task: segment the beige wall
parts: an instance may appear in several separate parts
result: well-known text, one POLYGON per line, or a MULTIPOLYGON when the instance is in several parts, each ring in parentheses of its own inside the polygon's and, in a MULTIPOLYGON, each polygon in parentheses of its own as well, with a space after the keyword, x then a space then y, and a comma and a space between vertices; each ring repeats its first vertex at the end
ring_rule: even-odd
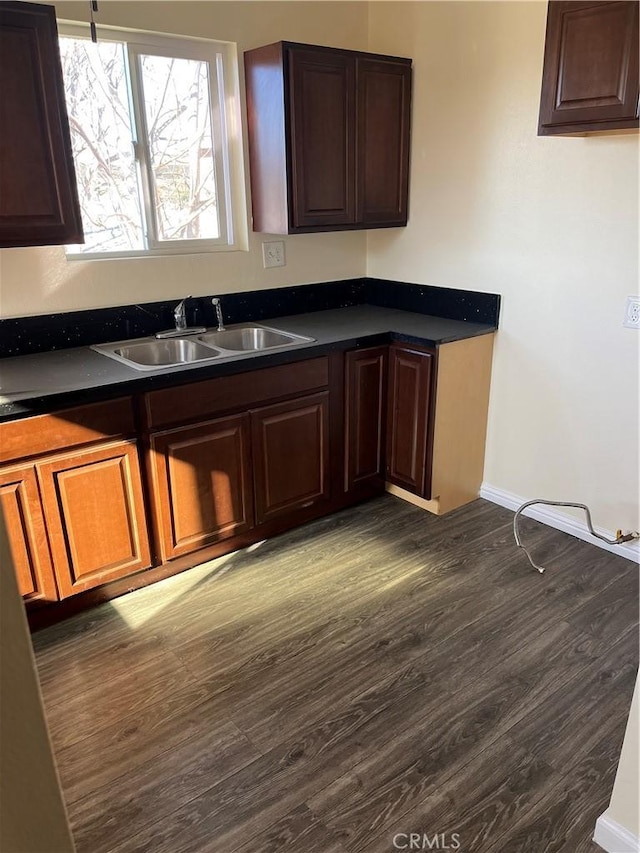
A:
POLYGON ((609 808, 604 815, 622 826, 640 840, 640 690, 638 680, 635 689, 620 758, 609 808))
MULTIPOLYGON (((294 236, 285 239, 287 266, 275 269, 263 269, 261 245, 264 235, 249 234, 249 251, 127 260, 95 261, 67 261, 63 247, 1 250, 0 255, 0 317, 7 317, 128 304, 181 297, 189 293, 196 295, 216 294, 364 276, 366 260, 366 234, 362 232, 294 236)), ((283 39, 359 49, 367 48, 368 3, 360 2, 118 2, 102 0, 97 18, 101 24, 220 39, 237 43, 240 58, 245 49, 283 39)), ((87 21, 88 3, 83 2, 55 2, 58 19, 87 21)))
POLYGON ((546 14, 545 2, 371 2, 369 49, 414 57, 414 86, 410 218, 407 229, 368 233, 368 275, 436 285, 502 293, 502 314, 494 360, 485 482, 520 496, 579 501, 590 504, 597 526, 638 528, 638 333, 622 327, 625 297, 638 291, 638 135, 579 138, 540 138, 536 136, 546 14))
POLYGON ((0 850, 10 853, 73 853, 74 849, 63 802, 45 720, 33 653, 23 606, 18 591, 2 513, 0 512, 0 820, 0 850))

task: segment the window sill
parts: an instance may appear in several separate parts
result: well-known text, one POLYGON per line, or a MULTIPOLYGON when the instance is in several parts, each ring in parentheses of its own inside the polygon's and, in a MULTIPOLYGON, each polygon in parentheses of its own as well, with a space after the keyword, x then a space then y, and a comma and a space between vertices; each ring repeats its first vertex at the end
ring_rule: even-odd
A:
POLYGON ((191 249, 187 247, 161 250, 138 250, 123 252, 79 253, 65 253, 66 259, 70 261, 126 260, 156 258, 185 255, 206 255, 220 253, 228 253, 249 252, 249 247, 236 245, 234 246, 225 246, 191 249))

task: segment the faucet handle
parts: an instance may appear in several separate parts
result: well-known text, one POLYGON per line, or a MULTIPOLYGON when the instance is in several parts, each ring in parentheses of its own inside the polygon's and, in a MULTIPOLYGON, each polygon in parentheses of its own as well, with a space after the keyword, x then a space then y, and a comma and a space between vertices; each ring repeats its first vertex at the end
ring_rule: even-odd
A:
POLYGON ((188 299, 193 298, 189 295, 183 298, 174 308, 174 316, 178 317, 176 316, 183 314, 185 308, 185 304, 188 299))
POLYGON ((215 308, 217 321, 218 325, 217 330, 220 332, 225 330, 223 315, 222 313, 221 300, 219 297, 212 297, 212 304, 215 308))

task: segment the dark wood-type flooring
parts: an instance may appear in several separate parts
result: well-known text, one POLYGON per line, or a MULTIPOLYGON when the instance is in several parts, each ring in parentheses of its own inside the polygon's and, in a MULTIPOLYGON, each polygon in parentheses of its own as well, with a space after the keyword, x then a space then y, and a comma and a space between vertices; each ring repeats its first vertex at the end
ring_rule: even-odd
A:
POLYGON ((638 659, 638 566, 527 519, 522 532, 548 573, 540 577, 513 545, 511 512, 481 500, 439 519, 395 498, 385 496, 134 593, 33 635, 48 717, 78 853, 273 853, 393 853, 396 833, 423 833, 465 853, 592 853, 595 819, 608 805, 633 689, 638 659))

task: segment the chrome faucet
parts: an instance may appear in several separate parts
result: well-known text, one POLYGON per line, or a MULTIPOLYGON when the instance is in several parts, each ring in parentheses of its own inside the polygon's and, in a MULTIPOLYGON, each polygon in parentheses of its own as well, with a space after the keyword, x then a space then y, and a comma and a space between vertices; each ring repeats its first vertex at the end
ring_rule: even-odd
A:
POLYGON ((221 299, 217 297, 212 298, 212 303, 215 308, 218 325, 217 331, 220 332, 225 331, 222 309, 221 304, 221 299))
POLYGON ((156 339, 161 339, 201 333, 206 331, 206 327, 188 327, 187 325, 185 304, 187 299, 191 298, 190 294, 180 301, 175 307, 173 313, 174 314, 175 328, 168 330, 159 332, 155 334, 156 339))
POLYGON ((187 328, 185 305, 187 299, 191 298, 191 294, 180 301, 174 310, 175 331, 184 332, 187 328))

